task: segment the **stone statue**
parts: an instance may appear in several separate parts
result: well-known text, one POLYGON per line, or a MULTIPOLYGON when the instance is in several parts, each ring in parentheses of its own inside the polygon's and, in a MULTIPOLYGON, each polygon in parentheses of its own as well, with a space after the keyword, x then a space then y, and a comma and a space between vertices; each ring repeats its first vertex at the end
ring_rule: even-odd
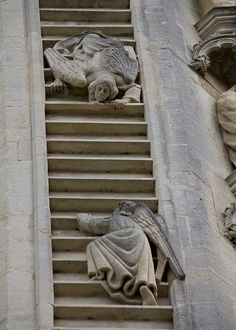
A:
POLYGON ((234 165, 235 167, 236 165, 236 85, 235 85, 226 92, 220 95, 217 101, 217 105, 218 115, 220 125, 222 128, 222 134, 224 143, 227 145, 230 159, 234 165))
POLYGON ((120 39, 106 36, 104 34, 95 32, 83 32, 82 34, 60 41, 55 44, 54 48, 49 48, 45 50, 45 55, 53 73, 55 81, 51 83, 48 90, 49 94, 66 93, 64 94, 72 93, 79 94, 83 89, 88 92, 90 102, 97 102, 114 101, 115 108, 123 108, 126 103, 135 103, 140 102, 141 86, 135 83, 138 72, 138 62, 133 47, 124 46, 120 39))
POLYGON ((104 235, 94 240, 87 246, 88 268, 88 274, 91 279, 96 279, 101 280, 102 285, 108 294, 114 299, 120 302, 127 303, 149 305, 156 305, 157 293, 157 284, 161 281, 168 262, 170 268, 178 279, 184 279, 185 275, 169 243, 166 225, 163 219, 160 215, 155 216, 147 206, 143 204, 130 201, 122 201, 113 213, 111 217, 103 218, 94 218, 91 214, 81 213, 77 215, 78 229, 89 234, 96 235, 104 235), (157 258, 156 272, 154 269, 153 253, 157 258))
POLYGON ((231 206, 227 208, 226 209, 223 215, 224 217, 224 223, 225 229, 224 234, 235 246, 236 244, 236 203, 231 203, 231 206))

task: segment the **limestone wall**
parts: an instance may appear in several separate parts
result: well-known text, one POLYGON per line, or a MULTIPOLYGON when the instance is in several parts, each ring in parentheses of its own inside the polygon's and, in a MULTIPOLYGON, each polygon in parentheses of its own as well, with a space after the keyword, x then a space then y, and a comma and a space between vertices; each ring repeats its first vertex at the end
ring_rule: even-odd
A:
POLYGON ((1 276, 0 295, 0 329, 35 329, 34 282, 34 264, 33 231, 32 174, 31 131, 29 80, 27 44, 25 25, 25 10, 23 1, 3 0, 0 3, 0 37, 1 41, 0 66, 1 79, 0 96, 1 103, 0 120, 1 151, 0 160, 1 195, 0 200, 0 247, 1 254, 0 271, 1 276))
POLYGON ((177 250, 179 246, 186 274, 186 280, 183 285, 176 282, 173 287, 172 293, 175 312, 175 324, 178 329, 234 329, 236 321, 235 313, 236 281, 236 253, 230 244, 220 233, 220 226, 222 219, 221 212, 229 205, 233 198, 224 179, 230 172, 231 168, 226 151, 223 145, 217 120, 215 105, 217 90, 205 81, 188 67, 191 57, 191 48, 198 42, 199 38, 193 26, 200 17, 198 1, 179 0, 181 1, 160 0, 158 1, 132 1, 136 12, 134 17, 138 26, 136 35, 139 40, 139 50, 142 54, 142 75, 144 82, 144 98, 149 107, 147 115, 153 117, 150 132, 153 142, 153 150, 156 160, 156 171, 159 182, 159 192, 161 211, 167 220, 169 228, 177 250), (154 74, 152 69, 147 72, 148 63, 155 67, 154 74))

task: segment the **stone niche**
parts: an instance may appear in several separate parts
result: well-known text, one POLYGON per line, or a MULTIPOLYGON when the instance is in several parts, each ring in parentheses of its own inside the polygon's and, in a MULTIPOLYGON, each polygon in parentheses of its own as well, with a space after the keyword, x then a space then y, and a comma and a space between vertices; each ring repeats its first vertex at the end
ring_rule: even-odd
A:
POLYGON ((236 6, 230 6, 228 7, 215 7, 206 13, 195 26, 202 40, 193 47, 193 54, 192 61, 190 64, 191 67, 202 75, 206 75, 207 72, 211 74, 225 86, 225 89, 229 88, 236 84, 236 6))

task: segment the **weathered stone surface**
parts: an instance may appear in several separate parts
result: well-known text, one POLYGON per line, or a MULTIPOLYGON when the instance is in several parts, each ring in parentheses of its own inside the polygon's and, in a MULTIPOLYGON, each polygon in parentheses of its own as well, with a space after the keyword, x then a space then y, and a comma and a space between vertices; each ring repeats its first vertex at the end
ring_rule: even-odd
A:
POLYGON ((160 186, 158 190, 161 213, 167 221, 173 246, 183 258, 186 269, 186 281, 179 283, 175 282, 171 290, 175 324, 176 329, 226 329, 234 328, 235 322, 233 307, 235 300, 231 293, 236 287, 236 281, 232 277, 236 270, 235 257, 234 251, 219 231, 223 211, 233 199, 224 179, 231 171, 231 166, 226 154, 218 125, 216 106, 216 99, 212 97, 213 93, 209 94, 204 85, 200 85, 198 76, 188 68, 192 46, 198 42, 199 38, 193 24, 199 20, 198 11, 185 0, 178 2, 167 1, 147 2, 139 7, 134 0, 137 26, 138 52, 141 62, 141 68, 143 85, 143 96, 146 103, 148 118, 152 118, 150 128, 150 136, 153 143, 153 155, 156 151, 157 163, 156 170, 160 186), (210 290, 209 294, 212 298, 203 304, 198 300, 197 293, 198 289, 194 285, 190 291, 194 275, 196 279, 203 276, 205 283, 214 288, 215 295, 210 290), (221 298, 225 294, 231 303, 228 311, 221 298), (145 69, 151 62, 155 68, 155 75, 145 69), (154 105, 154 96, 155 91, 159 101, 154 105), (214 280, 217 273, 218 281, 214 280), (145 84, 148 80, 148 90, 145 84), (175 232, 179 232, 179 238, 175 232))
POLYGON ((161 281, 167 265, 168 264, 171 270, 178 279, 184 279, 184 273, 180 266, 168 241, 168 235, 166 225, 163 219, 159 215, 155 216, 147 206, 143 204, 139 204, 129 201, 122 201, 117 209, 113 212, 112 217, 94 219, 91 214, 82 213, 77 215, 77 222, 79 230, 83 231, 93 235, 105 235, 90 243, 87 248, 88 266, 88 274, 91 279, 100 279, 104 288, 112 298, 125 303, 149 305, 155 305, 157 296, 157 286, 161 281), (158 260, 156 270, 154 270, 151 248, 148 239, 154 244, 158 260))
POLYGON ((85 32, 81 34, 58 42, 53 49, 49 48, 45 50, 45 54, 53 73, 55 80, 48 88, 48 92, 52 95, 63 93, 66 94, 71 93, 78 94, 82 93, 81 89, 88 90, 89 97, 89 101, 103 102, 107 100, 114 100, 115 108, 124 108, 125 103, 140 102, 140 91, 141 87, 135 83, 138 72, 138 62, 133 48, 125 46, 118 38, 112 38, 96 32, 85 32), (118 92, 123 93, 122 99, 117 98, 118 92))

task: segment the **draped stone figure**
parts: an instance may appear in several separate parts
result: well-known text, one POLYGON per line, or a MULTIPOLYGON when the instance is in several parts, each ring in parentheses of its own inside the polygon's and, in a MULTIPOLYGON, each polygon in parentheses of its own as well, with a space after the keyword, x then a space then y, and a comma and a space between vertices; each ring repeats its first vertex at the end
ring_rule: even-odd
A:
POLYGON ((55 44, 54 48, 49 48, 45 50, 45 55, 54 75, 55 81, 50 84, 47 89, 48 93, 52 95, 62 93, 66 94, 71 93, 77 95, 84 95, 84 91, 88 92, 89 102, 97 102, 114 101, 115 108, 123 108, 126 103, 136 103, 140 102, 141 86, 135 83, 138 73, 138 62, 133 47, 126 46, 117 38, 110 37, 98 32, 91 32, 87 31, 76 36, 65 39, 55 44))
POLYGON ((160 215, 155 216, 147 206, 143 204, 130 201, 122 201, 113 213, 111 217, 103 218, 96 218, 89 214, 85 213, 81 213, 77 215, 77 221, 79 230, 94 235, 104 235, 92 241, 87 247, 88 269, 88 274, 91 279, 96 279, 101 280, 102 285, 108 294, 114 299, 120 302, 126 303, 149 305, 155 305, 157 297, 157 284, 161 281, 168 262, 170 268, 178 279, 184 279, 184 273, 169 243, 166 225, 163 219, 160 215), (158 260, 155 271, 154 266, 151 246, 152 244, 157 253, 158 260))
POLYGON ((231 161, 236 168, 236 84, 226 92, 220 95, 217 101, 217 106, 219 123, 222 128, 222 136, 224 142, 228 148, 229 156, 231 161))

